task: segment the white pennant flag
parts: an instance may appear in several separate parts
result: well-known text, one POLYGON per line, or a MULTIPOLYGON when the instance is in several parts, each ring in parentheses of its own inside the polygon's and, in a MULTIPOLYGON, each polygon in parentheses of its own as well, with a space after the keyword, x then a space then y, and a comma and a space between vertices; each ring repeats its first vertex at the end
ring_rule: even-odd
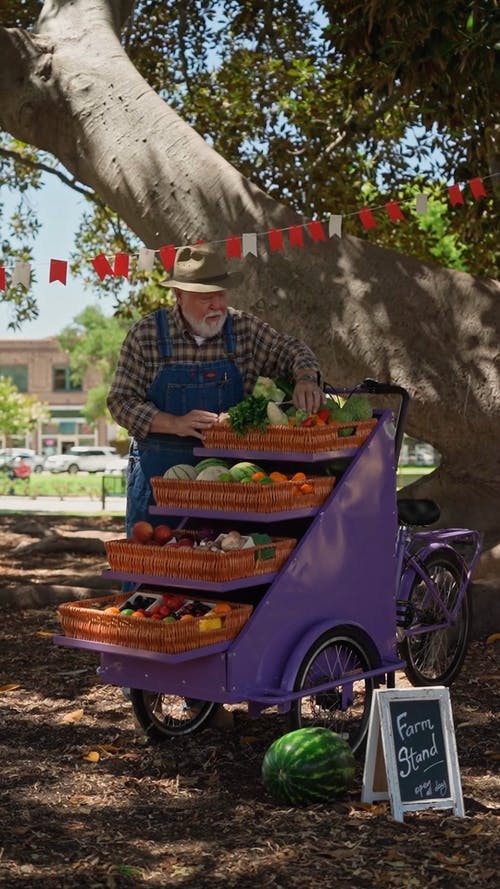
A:
POLYGON ((24 286, 27 290, 29 288, 31 281, 31 267, 29 262, 19 261, 15 265, 13 270, 11 286, 15 287, 20 284, 24 286))
POLYGON ((419 215, 424 215, 427 213, 428 205, 428 195, 421 193, 416 196, 416 213, 419 215))
POLYGON ((338 215, 331 215, 329 219, 329 225, 328 229, 330 238, 334 236, 334 235, 340 238, 342 237, 342 216, 338 215))
POLYGON ((250 253, 257 256, 257 235, 254 233, 244 233, 242 236, 242 255, 245 256, 250 253))
POLYGON ((151 249, 147 248, 140 248, 136 269, 139 271, 151 272, 153 270, 155 259, 155 251, 151 249))

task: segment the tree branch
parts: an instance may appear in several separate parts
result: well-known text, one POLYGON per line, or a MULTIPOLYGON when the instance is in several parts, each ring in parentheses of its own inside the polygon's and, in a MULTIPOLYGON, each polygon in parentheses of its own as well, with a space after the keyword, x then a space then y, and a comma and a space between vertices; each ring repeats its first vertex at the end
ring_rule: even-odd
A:
POLYGON ((61 171, 41 161, 34 161, 26 157, 18 152, 0 147, 0 156, 10 159, 30 169, 34 169, 51 174, 56 177, 65 185, 69 187, 77 193, 81 194, 100 207, 105 207, 104 203, 100 200, 94 191, 86 189, 78 183, 76 179, 67 175, 61 171))

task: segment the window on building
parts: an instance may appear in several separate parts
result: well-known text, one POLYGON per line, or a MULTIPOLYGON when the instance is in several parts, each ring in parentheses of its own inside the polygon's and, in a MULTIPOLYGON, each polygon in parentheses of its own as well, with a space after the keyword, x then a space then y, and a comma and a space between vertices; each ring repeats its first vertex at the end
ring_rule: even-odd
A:
POLYGON ((72 381, 70 367, 53 367, 53 392, 70 391, 81 391, 82 388, 81 384, 76 384, 72 381))
POLYGON ((28 392, 28 367, 19 365, 12 366, 4 365, 0 365, 0 376, 11 379, 13 384, 19 392, 26 393, 28 392))

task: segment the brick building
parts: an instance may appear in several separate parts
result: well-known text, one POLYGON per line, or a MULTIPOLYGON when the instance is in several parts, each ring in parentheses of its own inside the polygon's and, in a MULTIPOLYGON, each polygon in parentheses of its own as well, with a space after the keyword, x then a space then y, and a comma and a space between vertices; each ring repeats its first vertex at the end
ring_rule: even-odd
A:
MULTIPOLYGON (((21 439, 8 443, 32 448, 41 454, 63 453, 73 445, 95 445, 108 444, 116 436, 116 427, 108 425, 104 418, 100 419, 95 429, 87 425, 83 413, 88 391, 99 383, 99 373, 94 369, 89 369, 81 387, 75 387, 71 380, 69 364, 69 355, 61 350, 56 336, 42 339, 10 340, 0 340, 0 376, 9 377, 20 392, 35 396, 41 402, 49 406, 50 418, 48 422, 39 422, 38 428, 21 439)), ((6 446, 4 433, 0 428, 0 446, 6 446)))

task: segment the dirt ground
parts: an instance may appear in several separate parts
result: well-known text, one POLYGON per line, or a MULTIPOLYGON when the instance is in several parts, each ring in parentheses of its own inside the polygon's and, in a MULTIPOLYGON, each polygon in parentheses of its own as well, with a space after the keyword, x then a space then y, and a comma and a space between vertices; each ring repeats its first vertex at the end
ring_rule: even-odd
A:
POLYGON ((179 887, 183 889, 327 887, 342 889, 419 889, 452 885, 455 889, 494 889, 498 884, 498 855, 500 844, 499 643, 473 642, 463 671, 451 691, 466 818, 458 818, 443 809, 406 815, 403 824, 393 821, 388 803, 365 806, 360 801, 363 761, 360 757, 356 782, 348 796, 332 804, 298 809, 277 806, 267 795, 260 780, 261 761, 269 744, 286 730, 283 718, 271 712, 250 720, 243 705, 237 708, 234 731, 207 730, 189 738, 149 747, 134 725, 130 707, 120 690, 99 684, 94 654, 54 646, 51 636, 60 630, 55 602, 78 595, 88 582, 91 598, 106 561, 104 552, 36 552, 25 547, 53 531, 99 541, 105 535, 120 536, 122 524, 106 518, 0 517, 0 606, 1 630, 0 693, 0 885, 6 889, 117 889, 121 887, 179 887))

